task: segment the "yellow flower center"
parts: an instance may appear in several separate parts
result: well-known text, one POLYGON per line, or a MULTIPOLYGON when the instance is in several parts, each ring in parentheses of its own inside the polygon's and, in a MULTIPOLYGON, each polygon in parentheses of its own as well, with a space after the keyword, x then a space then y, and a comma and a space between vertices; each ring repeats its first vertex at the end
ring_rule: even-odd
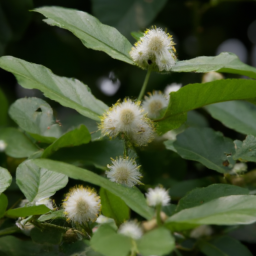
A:
POLYGON ((129 109, 124 109, 123 111, 122 109, 121 116, 121 121, 126 125, 128 125, 132 123, 135 117, 134 113, 129 109))
POLYGON ((159 51, 163 49, 163 43, 161 39, 159 37, 155 36, 154 38, 153 36, 149 43, 149 48, 154 51, 159 51))
POLYGON ((88 211, 89 207, 88 203, 82 198, 78 198, 80 199, 77 201, 76 209, 77 207, 77 212, 82 213, 84 213, 88 211))
POLYGON ((161 101, 159 100, 156 100, 152 101, 149 105, 149 109, 150 113, 155 114, 161 109, 163 108, 163 105, 161 101))
POLYGON ((126 184, 130 175, 130 174, 127 168, 123 167, 118 167, 120 168, 117 168, 115 175, 114 175, 116 180, 117 180, 118 183, 124 183, 126 184))

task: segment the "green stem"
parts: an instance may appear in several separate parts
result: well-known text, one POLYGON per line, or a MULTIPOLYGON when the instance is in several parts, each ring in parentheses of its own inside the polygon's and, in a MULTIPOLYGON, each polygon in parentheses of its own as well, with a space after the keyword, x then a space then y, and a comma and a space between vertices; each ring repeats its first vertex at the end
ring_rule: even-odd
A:
POLYGON ((148 70, 146 76, 142 87, 138 98, 138 101, 141 101, 145 93, 146 88, 148 83, 151 72, 152 71, 148 70))
POLYGON ((156 213, 157 223, 159 227, 162 225, 161 214, 162 205, 161 204, 157 206, 156 207, 156 213))
POLYGON ((132 239, 132 244, 131 255, 129 256, 136 256, 138 252, 138 250, 137 246, 136 241, 132 239))

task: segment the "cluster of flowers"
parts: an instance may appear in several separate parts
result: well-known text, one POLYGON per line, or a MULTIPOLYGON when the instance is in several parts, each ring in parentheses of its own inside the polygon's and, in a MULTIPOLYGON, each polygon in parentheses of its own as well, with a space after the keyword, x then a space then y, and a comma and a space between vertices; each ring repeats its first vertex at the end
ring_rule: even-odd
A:
POLYGON ((156 28, 149 29, 145 31, 144 36, 140 38, 140 39, 131 50, 130 55, 135 63, 140 67, 144 69, 149 69, 159 71, 169 71, 175 64, 177 60, 175 46, 174 48, 175 43, 173 41, 172 36, 164 31, 160 28, 156 28))

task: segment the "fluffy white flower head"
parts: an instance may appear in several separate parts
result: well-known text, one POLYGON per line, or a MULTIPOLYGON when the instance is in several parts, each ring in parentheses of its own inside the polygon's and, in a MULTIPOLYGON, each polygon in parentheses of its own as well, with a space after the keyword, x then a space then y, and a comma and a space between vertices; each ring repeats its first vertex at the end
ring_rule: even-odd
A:
POLYGON ((142 106, 147 114, 148 117, 154 119, 158 117, 160 113, 160 110, 168 106, 168 100, 166 96, 159 91, 154 91, 153 94, 148 94, 151 96, 145 96, 145 100, 143 102, 142 106))
POLYGON ((164 91, 165 94, 169 96, 169 95, 171 92, 175 92, 179 90, 182 86, 182 84, 174 83, 171 84, 166 86, 165 90, 164 91))
POLYGON ((136 221, 130 221, 123 223, 120 227, 118 231, 118 233, 119 233, 132 238, 136 240, 137 239, 141 238, 143 234, 141 227, 139 225, 136 221))
POLYGON ((160 205, 165 206, 169 204, 171 199, 168 193, 165 189, 160 187, 157 187, 154 189, 149 188, 148 193, 146 193, 147 202, 149 206, 156 206, 160 205))
POLYGON ((202 225, 192 230, 190 234, 190 237, 196 239, 206 236, 208 236, 212 235, 213 231, 211 227, 208 225, 202 225))
POLYGON ((6 149, 7 145, 5 142, 6 141, 0 140, 0 152, 2 152, 6 149))
POLYGON ((137 165, 134 159, 120 157, 116 159, 117 160, 112 159, 112 165, 108 165, 109 171, 106 172, 107 177, 113 182, 114 182, 125 185, 129 187, 133 187, 135 185, 140 183, 139 179, 143 176, 141 174, 139 171, 140 166, 137 166, 137 165))
POLYGON ((244 172, 246 172, 248 167, 247 168, 247 164, 243 163, 236 163, 233 168, 230 172, 230 174, 238 174, 244 172))
POLYGON ((144 115, 143 110, 140 106, 139 102, 135 103, 129 99, 125 99, 124 102, 120 103, 120 102, 116 103, 112 108, 110 108, 108 112, 104 114, 102 118, 100 127, 99 127, 104 135, 108 135, 111 137, 113 137, 117 135, 122 132, 126 133, 131 132, 141 123, 141 120, 145 118, 144 115))
POLYGON ((141 122, 139 126, 131 133, 128 136, 132 142, 135 146, 145 146, 149 143, 152 142, 155 137, 155 132, 153 124, 150 120, 150 122, 144 122, 141 122))
POLYGON ((212 71, 209 72, 204 74, 202 80, 203 83, 210 82, 217 80, 225 79, 224 78, 224 76, 222 74, 212 71))
POLYGON ((36 205, 46 205, 49 209, 53 210, 54 209, 53 202, 51 199, 47 198, 42 198, 44 199, 40 199, 35 202, 36 205))
POLYGON ((81 224, 90 221, 94 222, 97 218, 101 209, 101 204, 100 197, 95 193, 93 189, 87 188, 82 187, 84 186, 80 186, 78 187, 72 188, 65 199, 63 205, 65 212, 64 212, 68 219, 69 220, 75 223, 81 224))
POLYGON ((112 221, 113 219, 107 217, 103 215, 101 215, 97 218, 96 223, 101 224, 107 223, 112 221))
POLYGON ((175 49, 173 40, 171 35, 167 33, 160 28, 156 28, 149 29, 145 31, 144 36, 140 38, 140 39, 131 50, 130 55, 135 63, 142 68, 146 69, 150 68, 152 69, 156 69, 156 71, 164 71, 162 70, 169 71, 175 64, 177 59, 175 54, 176 50, 175 49))

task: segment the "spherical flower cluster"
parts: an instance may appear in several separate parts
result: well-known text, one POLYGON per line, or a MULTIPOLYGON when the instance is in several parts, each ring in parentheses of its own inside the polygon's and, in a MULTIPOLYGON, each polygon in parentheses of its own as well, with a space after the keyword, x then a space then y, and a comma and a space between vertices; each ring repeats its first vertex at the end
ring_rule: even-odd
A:
POLYGON ((247 164, 243 163, 236 163, 233 168, 230 172, 230 174, 239 174, 247 171, 247 164))
POLYGON ((135 103, 129 99, 125 99, 122 103, 118 102, 112 107, 102 116, 101 123, 99 127, 103 135, 109 135, 110 137, 114 137, 121 133, 125 134, 131 141, 133 143, 137 146, 144 146, 153 140, 154 136, 154 128, 153 124, 151 120, 145 116, 144 110, 140 106, 140 102, 135 103))
POLYGON ((96 223, 101 224, 107 223, 112 221, 113 219, 107 217, 103 215, 101 215, 96 219, 96 223))
POLYGON ((191 238, 198 239, 205 236, 209 236, 212 235, 213 231, 213 229, 208 225, 202 225, 196 228, 191 231, 190 236, 191 238))
POLYGON ((160 187, 157 187, 154 189, 149 188, 148 193, 146 193, 146 197, 148 205, 151 206, 159 206, 157 205, 165 206, 169 204, 171 199, 168 193, 165 189, 160 187))
POLYGON ((212 82, 212 81, 224 79, 224 76, 222 74, 212 71, 209 72, 204 74, 203 79, 202 77, 202 82, 204 83, 208 82, 212 82))
POLYGON ((156 28, 149 29, 145 31, 144 36, 140 38, 140 39, 131 50, 130 55, 135 63, 139 66, 144 69, 148 69, 149 68, 158 71, 169 71, 175 64, 177 60, 175 53, 176 51, 174 46, 175 44, 173 41, 172 36, 164 31, 160 28, 156 28))
POLYGON ((0 152, 2 152, 6 149, 7 145, 5 142, 6 141, 0 140, 0 152))
POLYGON ((148 117, 154 119, 158 117, 159 117, 160 111, 161 109, 166 108, 168 104, 168 100, 166 96, 159 91, 154 91, 153 94, 148 94, 151 96, 145 96, 145 100, 143 102, 142 106, 146 112, 148 117))
POLYGON ((171 84, 166 86, 165 90, 164 91, 165 94, 169 96, 169 95, 171 92, 175 92, 179 90, 182 86, 182 84, 174 83, 171 84))
POLYGON ((141 228, 137 222, 135 221, 130 221, 123 223, 120 227, 118 231, 118 233, 119 233, 132 238, 136 240, 142 237, 143 233, 141 228))
POLYGON ((35 202, 36 205, 46 205, 49 209, 53 210, 54 208, 53 201, 49 198, 42 198, 44 199, 40 199, 35 202))
POLYGON ((90 221, 94 222, 97 218, 100 212, 101 208, 101 204, 100 197, 95 193, 93 189, 89 188, 84 188, 83 186, 79 186, 79 187, 72 188, 65 198, 63 205, 65 212, 64 212, 69 221, 80 224, 90 221))
POLYGON ((109 171, 106 172, 107 177, 113 182, 114 182, 125 185, 129 187, 133 187, 135 185, 140 183, 139 179, 143 176, 141 174, 139 171, 140 166, 137 166, 137 165, 134 159, 129 159, 128 157, 124 158, 120 157, 116 159, 117 160, 112 159, 112 165, 108 165, 109 171))

